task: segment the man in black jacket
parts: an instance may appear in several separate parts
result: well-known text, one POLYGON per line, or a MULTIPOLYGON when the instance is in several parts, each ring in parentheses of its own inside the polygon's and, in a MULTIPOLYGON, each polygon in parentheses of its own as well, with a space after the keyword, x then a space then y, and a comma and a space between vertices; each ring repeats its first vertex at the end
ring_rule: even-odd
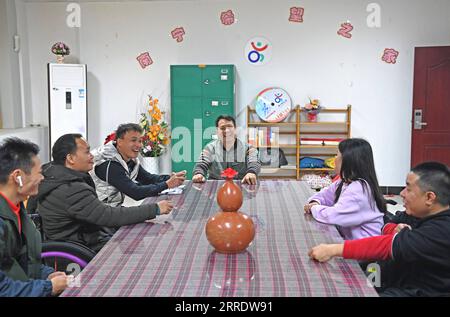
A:
POLYGON ((167 214, 172 210, 173 206, 170 201, 164 200, 154 204, 143 205, 135 207, 112 207, 100 201, 97 196, 94 183, 88 172, 93 168, 93 158, 88 144, 80 134, 67 134, 60 137, 55 143, 52 150, 53 161, 44 165, 42 169, 45 178, 40 184, 38 194, 29 204, 29 209, 33 210, 35 203, 42 218, 44 232, 47 238, 51 240, 74 241, 85 245, 97 252, 112 237, 106 233, 101 227, 116 227, 138 223, 154 218, 160 214, 167 214))
POLYGON ((418 222, 410 226, 399 224, 398 225, 404 227, 398 232, 397 228, 391 228, 390 232, 380 236, 350 241, 340 244, 319 245, 310 250, 309 255, 312 259, 322 262, 328 261, 335 256, 340 256, 348 259, 367 260, 379 260, 380 269, 376 273, 381 275, 381 286, 379 290, 381 296, 450 296, 450 169, 446 165, 436 162, 426 162, 414 167, 407 176, 406 187, 401 193, 408 216, 419 218, 418 222))

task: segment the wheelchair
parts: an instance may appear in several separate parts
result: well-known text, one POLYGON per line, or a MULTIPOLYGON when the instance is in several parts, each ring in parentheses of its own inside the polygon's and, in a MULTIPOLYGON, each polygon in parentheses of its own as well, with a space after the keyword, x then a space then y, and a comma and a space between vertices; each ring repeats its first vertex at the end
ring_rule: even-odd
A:
POLYGON ((64 271, 66 274, 75 276, 79 274, 95 256, 96 254, 93 250, 79 243, 71 241, 55 241, 46 239, 42 225, 42 219, 40 215, 36 213, 29 215, 36 226, 37 230, 40 232, 42 240, 42 251, 41 256, 43 264, 52 267, 56 271, 64 271))

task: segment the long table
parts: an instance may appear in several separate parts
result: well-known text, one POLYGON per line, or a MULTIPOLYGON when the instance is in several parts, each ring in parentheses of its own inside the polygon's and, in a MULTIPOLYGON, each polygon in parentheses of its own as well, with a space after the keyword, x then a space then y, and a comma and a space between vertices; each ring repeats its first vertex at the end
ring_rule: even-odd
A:
POLYGON ((176 206, 171 214, 160 216, 149 222, 122 227, 80 274, 74 286, 67 289, 61 296, 134 296, 205 297, 209 296, 224 297, 277 297, 324 296, 328 297, 345 296, 377 296, 375 289, 369 284, 356 261, 336 258, 327 263, 319 263, 310 259, 307 254, 310 248, 321 243, 332 243, 343 242, 335 226, 318 223, 309 215, 304 214, 303 205, 313 193, 306 183, 290 180, 266 180, 254 185, 241 185, 245 200, 240 210, 252 218, 256 226, 255 239, 245 252, 237 254, 222 254, 215 252, 206 239, 205 226, 207 220, 219 210, 216 200, 216 192, 224 181, 208 181, 202 185, 188 182, 182 195, 164 195, 146 199, 143 203, 149 204, 164 199, 171 199, 176 206))

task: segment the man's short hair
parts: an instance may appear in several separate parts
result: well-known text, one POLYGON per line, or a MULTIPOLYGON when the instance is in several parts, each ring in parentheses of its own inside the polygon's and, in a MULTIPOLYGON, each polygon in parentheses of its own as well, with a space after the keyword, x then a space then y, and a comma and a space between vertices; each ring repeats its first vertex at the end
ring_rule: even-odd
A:
POLYGON ((82 138, 82 134, 65 134, 57 139, 53 146, 52 151, 53 163, 60 165, 65 165, 66 159, 68 154, 73 154, 77 152, 77 147, 76 140, 82 138))
POLYGON ((448 166, 444 164, 437 162, 424 162, 414 167, 411 171, 419 177, 418 182, 417 180, 419 186, 423 192, 431 191, 435 193, 437 201, 442 205, 446 206, 450 204, 450 170, 448 166))
POLYGON ((236 126, 236 122, 234 117, 233 116, 225 115, 221 115, 218 117, 217 118, 215 122, 216 128, 218 127, 220 119, 221 120, 232 121, 235 128, 236 126))
POLYGON ((124 124, 120 124, 117 129, 116 132, 116 140, 120 138, 121 139, 123 139, 124 135, 128 132, 131 131, 138 132, 141 134, 143 133, 143 129, 142 128, 139 124, 133 123, 128 123, 124 124))
POLYGON ((5 185, 8 181, 8 176, 16 169, 21 169, 27 174, 31 173, 31 169, 32 169, 34 165, 33 158, 38 155, 39 151, 39 146, 27 140, 20 139, 15 137, 10 138, 6 138, 0 146, 0 183, 5 185))

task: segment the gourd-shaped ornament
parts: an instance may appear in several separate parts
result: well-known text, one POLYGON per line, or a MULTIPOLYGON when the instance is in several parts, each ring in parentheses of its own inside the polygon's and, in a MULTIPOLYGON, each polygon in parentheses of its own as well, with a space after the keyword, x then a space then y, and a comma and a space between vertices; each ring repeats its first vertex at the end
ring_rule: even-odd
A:
POLYGON ((238 253, 244 251, 254 239, 255 233, 255 228, 252 219, 247 215, 238 210, 242 206, 243 200, 243 196, 240 187, 234 183, 233 178, 237 173, 234 169, 228 168, 222 172, 221 176, 227 179, 217 192, 217 201, 221 210, 212 217, 208 219, 205 229, 207 239, 217 252, 222 253, 238 253))

